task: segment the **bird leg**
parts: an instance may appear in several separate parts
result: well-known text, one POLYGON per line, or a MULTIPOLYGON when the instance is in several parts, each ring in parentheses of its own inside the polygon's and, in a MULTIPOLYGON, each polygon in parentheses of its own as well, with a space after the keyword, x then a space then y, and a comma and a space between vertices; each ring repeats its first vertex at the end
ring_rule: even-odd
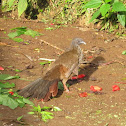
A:
POLYGON ((66 83, 68 79, 73 72, 78 75, 78 67, 76 62, 75 64, 73 64, 71 68, 65 73, 65 78, 63 78, 62 82, 65 90, 67 91, 65 92, 70 92, 66 85, 66 83))
POLYGON ((65 91, 66 89, 66 92, 69 92, 69 90, 67 86, 66 85, 67 79, 63 79, 62 81, 64 88, 65 91))

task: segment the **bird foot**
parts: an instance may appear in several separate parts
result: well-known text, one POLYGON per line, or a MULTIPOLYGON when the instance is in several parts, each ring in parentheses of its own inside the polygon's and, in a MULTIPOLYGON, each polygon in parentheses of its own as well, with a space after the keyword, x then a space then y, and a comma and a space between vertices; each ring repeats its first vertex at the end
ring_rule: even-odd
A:
POLYGON ((67 88, 67 90, 64 91, 68 93, 70 92, 67 88))
POLYGON ((73 92, 69 90, 65 90, 66 93, 71 93, 73 92))
POLYGON ((36 99, 34 99, 38 102, 41 102, 39 101, 44 102, 44 99, 38 99, 40 100, 36 99))

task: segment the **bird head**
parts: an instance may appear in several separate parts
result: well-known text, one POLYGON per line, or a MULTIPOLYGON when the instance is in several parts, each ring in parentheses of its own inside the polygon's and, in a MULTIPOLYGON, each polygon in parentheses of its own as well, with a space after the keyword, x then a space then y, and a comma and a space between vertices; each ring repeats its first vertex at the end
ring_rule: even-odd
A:
POLYGON ((86 46, 86 42, 84 42, 82 38, 75 38, 72 40, 71 47, 73 47, 73 48, 81 44, 85 44, 86 46))

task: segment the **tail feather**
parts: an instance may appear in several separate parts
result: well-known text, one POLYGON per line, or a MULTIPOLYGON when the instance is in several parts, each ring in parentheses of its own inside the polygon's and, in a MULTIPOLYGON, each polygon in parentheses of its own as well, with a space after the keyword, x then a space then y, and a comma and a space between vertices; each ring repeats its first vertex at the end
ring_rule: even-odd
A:
POLYGON ((52 95, 53 97, 57 95, 58 91, 58 81, 56 80, 51 81, 47 80, 42 80, 44 79, 40 78, 36 80, 27 86, 23 88, 23 89, 19 91, 19 95, 21 95, 25 97, 31 97, 39 99, 45 99, 42 101, 48 101, 52 95))
POLYGON ((57 95, 58 91, 58 81, 54 83, 50 86, 49 91, 51 94, 52 92, 52 96, 55 97, 57 95))
POLYGON ((43 99, 44 102, 46 102, 50 99, 51 95, 51 93, 49 91, 43 99))

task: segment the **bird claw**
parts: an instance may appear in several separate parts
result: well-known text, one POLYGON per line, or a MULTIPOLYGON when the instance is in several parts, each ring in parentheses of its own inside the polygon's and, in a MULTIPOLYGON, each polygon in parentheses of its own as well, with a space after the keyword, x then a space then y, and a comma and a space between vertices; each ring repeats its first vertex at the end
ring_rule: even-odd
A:
POLYGON ((71 93, 73 92, 69 90, 66 90, 65 92, 70 94, 71 93))
POLYGON ((65 90, 65 92, 69 93, 70 91, 69 90, 65 90))
POLYGON ((41 102, 39 101, 44 102, 44 99, 38 99, 40 100, 36 99, 34 99, 38 102, 41 102))

